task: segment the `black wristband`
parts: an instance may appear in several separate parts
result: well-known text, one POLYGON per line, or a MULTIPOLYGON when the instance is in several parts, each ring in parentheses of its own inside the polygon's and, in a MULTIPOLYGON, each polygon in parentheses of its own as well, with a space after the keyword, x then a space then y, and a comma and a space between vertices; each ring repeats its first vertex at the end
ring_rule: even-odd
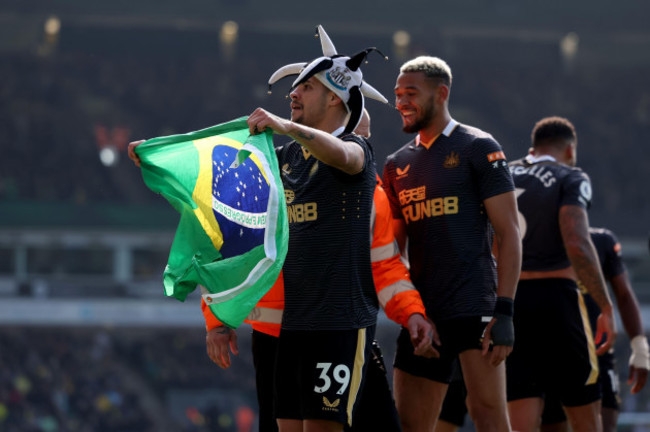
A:
POLYGON ((514 303, 513 299, 506 297, 497 297, 494 313, 495 315, 498 314, 510 317, 512 317, 514 313, 514 303))

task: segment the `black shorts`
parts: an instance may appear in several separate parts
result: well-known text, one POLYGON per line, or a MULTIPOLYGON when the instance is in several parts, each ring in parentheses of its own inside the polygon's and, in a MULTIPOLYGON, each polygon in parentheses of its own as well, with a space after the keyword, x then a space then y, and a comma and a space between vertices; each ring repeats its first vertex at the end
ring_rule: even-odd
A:
POLYGON ((568 279, 539 279, 520 281, 515 299, 514 311, 515 345, 506 363, 508 401, 532 397, 544 398, 546 394, 556 394, 563 406, 578 406, 585 405, 600 399, 601 395, 598 383, 598 363, 591 330, 584 301, 575 283, 568 279))
POLYGON ((566 422, 567 418, 560 401, 554 394, 548 393, 544 395, 544 406, 542 414, 542 425, 549 425, 562 422, 566 422))
POLYGON ((415 376, 426 378, 437 382, 450 383, 454 369, 453 364, 459 353, 471 349, 481 349, 484 331, 492 317, 475 316, 452 319, 436 322, 436 328, 440 337, 441 345, 436 347, 440 354, 439 358, 428 359, 414 354, 414 350, 408 330, 403 327, 398 337, 394 367, 415 376))
POLYGON ((388 381, 387 374, 380 347, 377 342, 373 340, 371 358, 368 364, 364 382, 353 418, 352 428, 346 428, 345 431, 358 432, 376 431, 389 432, 400 432, 401 428, 399 418, 391 390, 388 381))
POLYGON ((252 347, 253 361, 255 370, 256 388, 257 399, 259 408, 259 432, 277 432, 278 428, 276 420, 274 416, 274 386, 275 364, 278 342, 278 338, 258 331, 253 330, 252 335, 252 347))
POLYGON ((371 343, 374 337, 375 325, 364 329, 333 331, 295 331, 281 330, 279 341, 275 380, 276 397, 275 401, 276 419, 313 419, 326 420, 351 425, 353 412, 359 396, 368 362, 371 357, 371 343))
POLYGON ((439 417, 439 419, 460 427, 464 425, 466 415, 468 414, 466 403, 467 391, 464 382, 461 369, 459 364, 457 361, 455 369, 444 399, 439 417))
MULTIPOLYGON (((602 394, 602 407, 620 411, 620 407, 621 401, 619 393, 619 377, 615 367, 615 357, 612 351, 598 357, 599 368, 600 372, 598 381, 602 394)), ((562 404, 556 396, 552 394, 546 394, 544 398, 545 402, 542 417, 542 425, 551 424, 566 421, 566 416, 562 408, 562 404)))
POLYGON ((611 351, 598 357, 599 367, 600 370, 599 381, 602 393, 602 407, 609 408, 620 412, 621 400, 619 392, 620 388, 620 379, 616 369, 615 357, 613 351, 611 351))

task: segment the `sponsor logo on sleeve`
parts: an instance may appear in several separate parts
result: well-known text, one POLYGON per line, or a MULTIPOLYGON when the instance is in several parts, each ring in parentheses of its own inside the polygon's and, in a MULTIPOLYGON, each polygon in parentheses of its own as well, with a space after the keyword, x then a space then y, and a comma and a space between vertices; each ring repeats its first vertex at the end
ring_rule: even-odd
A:
POLYGON ((497 151, 499 152, 494 152, 487 155, 487 158, 489 162, 493 162, 499 160, 504 160, 506 159, 505 155, 503 151, 497 151))

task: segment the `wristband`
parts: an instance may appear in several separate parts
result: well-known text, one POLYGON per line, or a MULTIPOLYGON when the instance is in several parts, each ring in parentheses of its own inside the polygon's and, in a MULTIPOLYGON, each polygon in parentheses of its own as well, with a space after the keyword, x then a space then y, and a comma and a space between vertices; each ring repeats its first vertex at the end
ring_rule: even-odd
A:
POLYGON ((494 313, 496 316, 497 314, 512 317, 514 313, 514 300, 510 298, 506 297, 497 297, 494 313))
POLYGON ((650 370, 650 358, 649 347, 647 339, 644 335, 636 335, 630 342, 632 352, 629 361, 629 365, 634 367, 638 369, 643 369, 650 370))

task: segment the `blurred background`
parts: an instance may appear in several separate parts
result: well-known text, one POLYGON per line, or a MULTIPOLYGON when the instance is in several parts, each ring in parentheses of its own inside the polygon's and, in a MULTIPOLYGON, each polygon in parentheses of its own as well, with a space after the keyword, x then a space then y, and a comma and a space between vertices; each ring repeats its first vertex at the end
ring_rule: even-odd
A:
MULTIPOLYGON (((290 79, 276 84, 269 96, 266 81, 279 66, 321 56, 320 42, 313 37, 316 24, 323 24, 339 51, 348 55, 374 45, 391 59, 387 62, 373 52, 363 68, 366 80, 390 99, 400 64, 419 54, 439 55, 449 63, 454 75, 450 106, 454 119, 492 132, 511 160, 526 155, 534 122, 547 115, 564 115, 575 123, 579 139, 579 164, 592 178, 594 193, 590 225, 611 228, 619 237, 632 283, 642 305, 646 330, 650 323, 650 258, 648 251, 650 196, 648 185, 650 118, 650 2, 583 0, 571 2, 519 0, 399 1, 377 0, 366 6, 337 1, 295 6, 286 0, 188 0, 88 1, 74 0, 1 0, 0 5, 0 431, 256 431, 256 407, 248 327, 240 329, 240 354, 229 371, 221 371, 205 355, 204 326, 196 294, 183 303, 164 297, 161 277, 178 218, 169 204, 144 186, 138 169, 126 157, 128 141, 196 130, 250 114, 258 105, 287 116, 290 79)), ((622 333, 616 344, 624 398, 620 431, 650 431, 650 388, 632 397, 626 384, 629 339, 622 333)), ((396 110, 370 100, 367 104, 372 117, 372 140, 380 172, 386 156, 408 140, 396 110)), ((387 362, 391 364, 396 326, 381 316, 378 333, 387 362)))

